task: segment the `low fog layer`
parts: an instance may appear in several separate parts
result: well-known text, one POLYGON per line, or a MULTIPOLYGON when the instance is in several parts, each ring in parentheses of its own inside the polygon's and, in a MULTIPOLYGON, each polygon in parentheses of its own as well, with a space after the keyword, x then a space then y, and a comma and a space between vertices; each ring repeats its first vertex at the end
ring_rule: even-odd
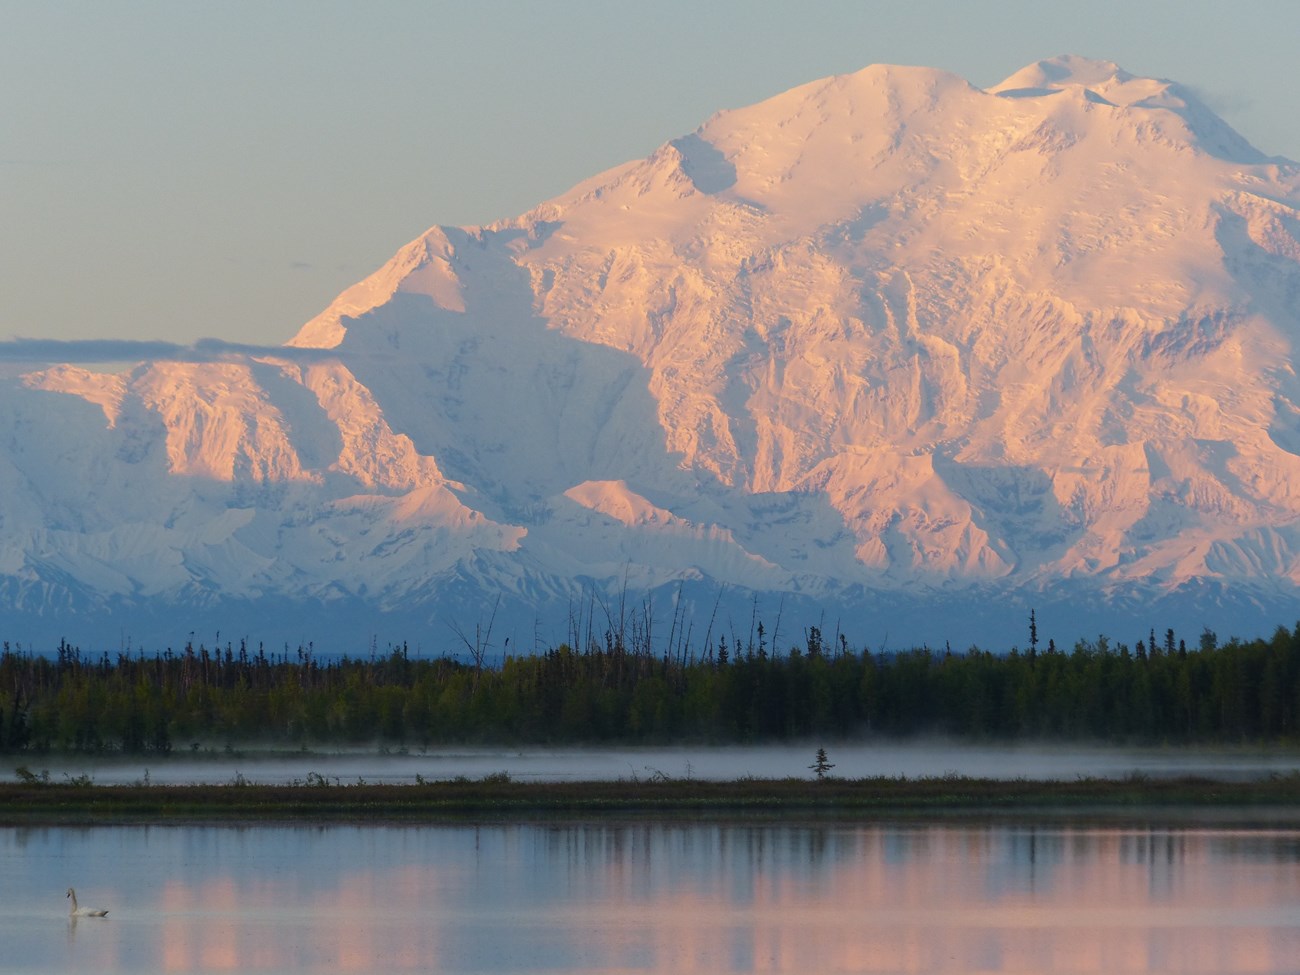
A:
MULTIPOLYGON (((517 781, 645 780, 658 777, 706 779, 810 777, 818 743, 758 747, 707 747, 566 749, 445 747, 393 755, 364 751, 272 755, 250 751, 148 759, 53 759, 27 765, 34 772, 48 771, 53 782, 88 774, 96 784, 129 784, 147 781, 154 784, 228 783, 238 778, 257 784, 286 784, 321 776, 344 783, 406 783, 507 773, 517 781)), ((884 776, 933 777, 952 775, 1004 779, 1070 780, 1081 777, 1119 778, 1137 774, 1154 777, 1192 775, 1237 780, 1300 771, 1300 754, 1239 749, 1208 750, 968 746, 942 743, 872 745, 827 743, 833 776, 848 778, 884 776)))

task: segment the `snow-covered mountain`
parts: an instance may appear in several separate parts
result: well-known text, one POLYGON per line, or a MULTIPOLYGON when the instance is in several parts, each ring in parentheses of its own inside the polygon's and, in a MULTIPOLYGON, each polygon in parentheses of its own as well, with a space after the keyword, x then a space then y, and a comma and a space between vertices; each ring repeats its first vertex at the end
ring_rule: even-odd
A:
POLYGON ((174 639, 190 630, 337 644, 373 635, 450 650, 500 605, 493 643, 527 647, 635 606, 667 630, 680 597, 698 644, 707 626, 749 632, 752 615, 842 627, 855 644, 1026 641, 1028 606, 1062 642, 1101 629, 1123 638, 1170 625, 1195 638, 1203 625, 1252 633, 1300 615, 1300 388, 1294 371, 1300 330, 1300 167, 1259 153, 1183 87, 1091 60, 1064 56, 1027 67, 986 91, 939 70, 881 65, 808 84, 748 108, 722 112, 648 157, 599 175, 516 219, 480 228, 433 227, 304 326, 288 346, 261 354, 140 363, 120 372, 10 366, 0 394, 0 621, 13 634, 90 630, 103 638, 174 639))

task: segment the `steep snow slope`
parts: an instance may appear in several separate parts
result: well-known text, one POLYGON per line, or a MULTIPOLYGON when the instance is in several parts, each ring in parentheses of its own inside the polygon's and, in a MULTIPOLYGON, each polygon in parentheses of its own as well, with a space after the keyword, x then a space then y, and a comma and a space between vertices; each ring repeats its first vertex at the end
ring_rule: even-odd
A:
POLYGON ((307 324, 281 354, 211 363, 151 363, 119 376, 61 366, 11 379, 0 404, 15 435, 0 457, 3 589, 17 607, 99 604, 238 599, 306 606, 321 600, 391 612, 476 613, 504 592, 521 620, 562 618, 586 594, 681 585, 706 604, 718 588, 788 597, 900 632, 884 613, 941 598, 957 612, 973 604, 1110 606, 1119 615, 1158 597, 1198 625, 1222 618, 1224 605, 1287 607, 1300 582, 1300 402, 1293 345, 1300 332, 1300 172, 1292 162, 1265 158, 1178 84, 1132 76, 1109 63, 1064 56, 1027 67, 985 92, 939 70, 878 66, 803 86, 752 107, 722 113, 648 157, 600 175, 515 220, 483 228, 433 228, 307 324))

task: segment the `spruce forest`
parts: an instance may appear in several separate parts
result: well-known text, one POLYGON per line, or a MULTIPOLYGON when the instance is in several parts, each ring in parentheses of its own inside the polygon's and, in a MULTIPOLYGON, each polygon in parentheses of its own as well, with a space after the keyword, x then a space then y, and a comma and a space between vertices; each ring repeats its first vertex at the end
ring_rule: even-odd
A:
POLYGON ((770 652, 761 622, 753 640, 710 643, 703 655, 690 652, 680 640, 671 652, 655 653, 637 633, 631 641, 610 632, 577 650, 568 644, 488 665, 480 651, 469 660, 413 658, 405 645, 363 658, 318 659, 309 647, 270 655, 263 648, 187 646, 180 652, 87 655, 64 641, 52 658, 5 646, 0 657, 0 750, 12 753, 53 751, 155 753, 252 742, 289 747, 348 743, 400 748, 453 742, 582 743, 701 741, 718 743, 940 734, 975 740, 1053 739, 1133 743, 1295 742, 1300 708, 1300 629, 1278 628, 1272 638, 1220 643, 1208 630, 1191 648, 1171 630, 1136 641, 1135 648, 1100 637, 1061 652, 1052 642, 1040 649, 1033 622, 1029 649, 1004 653, 923 649, 891 653, 852 648, 844 634, 827 641, 815 625, 783 653, 770 652))

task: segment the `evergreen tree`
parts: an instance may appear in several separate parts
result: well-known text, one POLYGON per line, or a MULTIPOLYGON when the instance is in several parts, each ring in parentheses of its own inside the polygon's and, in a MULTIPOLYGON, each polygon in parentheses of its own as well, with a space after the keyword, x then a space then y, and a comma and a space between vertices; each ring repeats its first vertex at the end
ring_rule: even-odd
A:
POLYGON ((816 754, 816 759, 814 764, 808 767, 814 771, 818 780, 824 780, 830 769, 835 768, 834 764, 829 762, 825 747, 819 747, 816 754))

